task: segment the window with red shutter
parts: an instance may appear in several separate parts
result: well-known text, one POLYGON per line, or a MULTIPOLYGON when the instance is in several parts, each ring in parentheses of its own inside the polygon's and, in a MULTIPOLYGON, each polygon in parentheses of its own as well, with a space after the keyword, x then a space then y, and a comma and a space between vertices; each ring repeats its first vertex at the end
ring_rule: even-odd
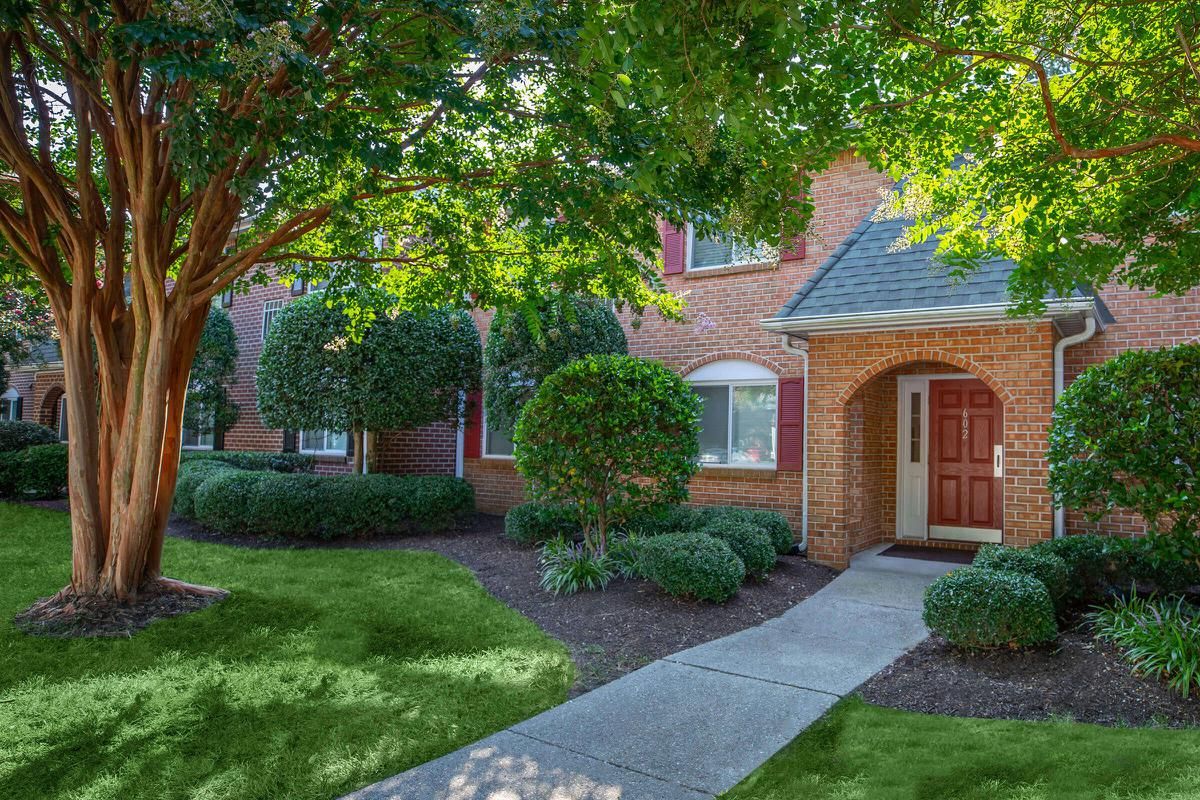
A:
POLYGON ((664 274, 681 274, 685 270, 686 246, 686 230, 677 228, 664 221, 660 225, 660 231, 663 243, 664 274))
POLYGON ((803 469, 804 437, 804 406, 805 384, 802 378, 780 380, 778 396, 778 469, 796 471, 803 469))
POLYGON ((482 392, 473 392, 467 396, 466 418, 464 430, 464 448, 463 453, 465 458, 480 458, 482 442, 482 392))

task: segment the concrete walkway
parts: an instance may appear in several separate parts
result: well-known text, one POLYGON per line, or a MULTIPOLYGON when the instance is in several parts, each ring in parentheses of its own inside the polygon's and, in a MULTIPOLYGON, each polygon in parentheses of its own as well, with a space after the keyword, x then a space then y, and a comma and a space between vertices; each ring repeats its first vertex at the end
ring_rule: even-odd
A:
POLYGON ((923 592, 929 582, 955 565, 879 556, 878 548, 856 556, 849 568, 826 587, 773 621, 670 656, 479 742, 349 795, 346 800, 706 800, 731 788, 855 688, 927 636, 920 614, 923 592))

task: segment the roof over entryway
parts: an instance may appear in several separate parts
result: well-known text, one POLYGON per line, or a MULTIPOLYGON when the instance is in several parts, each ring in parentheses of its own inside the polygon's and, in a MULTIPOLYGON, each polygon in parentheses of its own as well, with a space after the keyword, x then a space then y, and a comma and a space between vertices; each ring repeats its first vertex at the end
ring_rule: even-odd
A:
MULTIPOLYGON (((904 219, 877 219, 873 211, 854 229, 773 318, 760 322, 768 330, 802 333, 813 331, 906 327, 1006 319, 1010 305, 1006 283, 1017 264, 1004 258, 989 261, 965 280, 955 284, 936 260, 937 236, 910 246, 901 246, 908 221, 904 219)), ((1071 325, 1071 319, 1094 309, 1104 324, 1113 321, 1102 301, 1087 289, 1077 288, 1068 297, 1048 299, 1046 316, 1071 325)))

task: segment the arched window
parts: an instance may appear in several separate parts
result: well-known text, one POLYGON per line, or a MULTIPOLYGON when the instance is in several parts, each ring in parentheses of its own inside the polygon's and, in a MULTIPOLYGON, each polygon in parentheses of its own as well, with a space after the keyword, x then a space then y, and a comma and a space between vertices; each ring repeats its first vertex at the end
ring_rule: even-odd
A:
POLYGON ((706 364, 685 376, 705 403, 700 424, 700 463, 749 468, 775 468, 777 462, 778 376, 769 369, 749 361, 731 359, 706 364))
POLYGON ((10 388, 0 396, 0 421, 18 421, 21 417, 21 399, 19 394, 15 389, 10 388))

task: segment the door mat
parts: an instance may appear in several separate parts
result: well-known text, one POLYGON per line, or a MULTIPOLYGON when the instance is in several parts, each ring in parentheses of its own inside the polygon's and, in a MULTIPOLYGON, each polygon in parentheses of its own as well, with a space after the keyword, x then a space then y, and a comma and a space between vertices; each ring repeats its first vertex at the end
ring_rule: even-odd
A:
POLYGON ((974 557, 974 551, 935 547, 919 546, 904 544, 895 544, 880 552, 879 555, 892 557, 970 565, 974 557))

